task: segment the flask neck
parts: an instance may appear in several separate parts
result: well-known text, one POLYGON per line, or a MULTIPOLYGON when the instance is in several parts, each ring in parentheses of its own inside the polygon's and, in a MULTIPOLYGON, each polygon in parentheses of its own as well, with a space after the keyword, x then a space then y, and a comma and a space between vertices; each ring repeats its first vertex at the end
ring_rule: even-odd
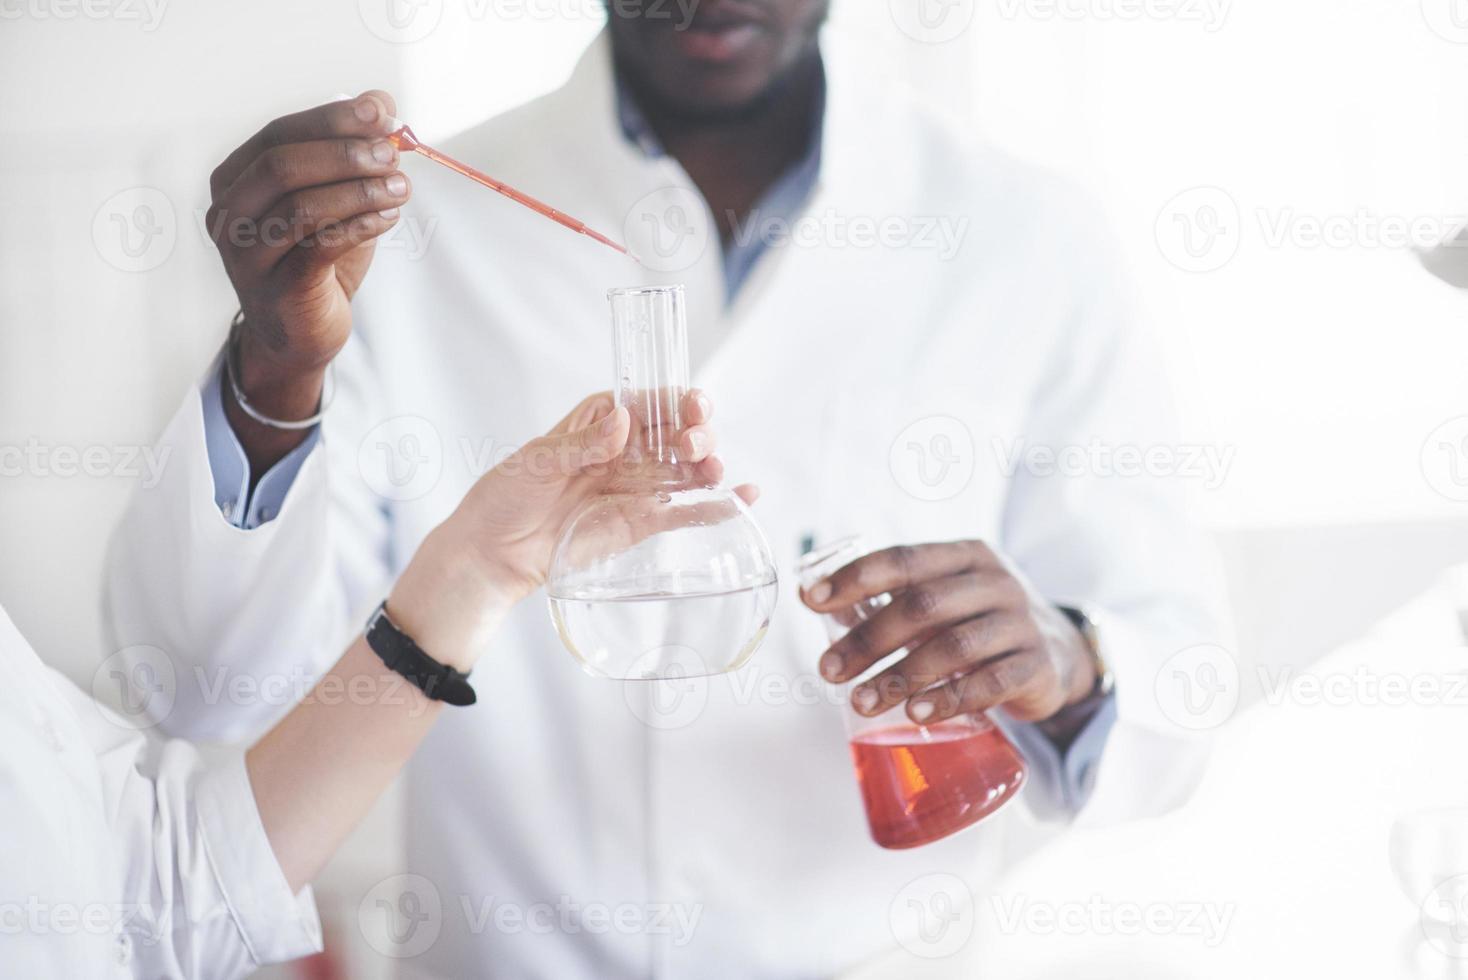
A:
POLYGON ((679 436, 684 426, 683 401, 690 388, 686 319, 682 286, 661 288, 617 291, 611 293, 616 379, 614 394, 617 405, 627 408, 631 422, 628 445, 620 463, 623 476, 663 486, 683 485, 692 480, 692 468, 679 447, 679 436))

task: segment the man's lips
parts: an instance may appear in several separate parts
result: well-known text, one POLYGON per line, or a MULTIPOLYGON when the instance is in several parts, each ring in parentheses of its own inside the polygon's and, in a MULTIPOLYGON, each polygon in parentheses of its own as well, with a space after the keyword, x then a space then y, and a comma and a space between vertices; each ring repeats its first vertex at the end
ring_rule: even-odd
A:
POLYGON ((694 9, 691 22, 678 28, 675 42, 688 58, 709 62, 730 62, 743 56, 769 28, 768 13, 764 6, 742 0, 703 0, 694 9))
POLYGON ((742 19, 718 23, 711 19, 704 24, 697 21, 686 29, 675 32, 675 42, 685 55, 693 59, 712 62, 725 62, 735 60, 740 57, 759 41, 766 30, 761 24, 742 19))
POLYGON ((747 24, 768 25, 768 12, 762 5, 750 3, 743 0, 704 0, 695 6, 692 12, 692 28, 708 30, 724 29, 747 24))

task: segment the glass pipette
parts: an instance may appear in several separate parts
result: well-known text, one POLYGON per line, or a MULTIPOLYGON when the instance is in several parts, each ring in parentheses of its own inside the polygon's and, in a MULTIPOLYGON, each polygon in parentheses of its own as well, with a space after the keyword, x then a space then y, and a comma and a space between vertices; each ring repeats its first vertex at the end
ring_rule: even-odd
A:
POLYGON ((501 194, 574 231, 587 236, 631 258, 637 260, 628 249, 589 227, 584 223, 533 197, 487 175, 421 142, 409 127, 398 120, 392 120, 401 126, 387 137, 402 152, 413 151, 501 194))

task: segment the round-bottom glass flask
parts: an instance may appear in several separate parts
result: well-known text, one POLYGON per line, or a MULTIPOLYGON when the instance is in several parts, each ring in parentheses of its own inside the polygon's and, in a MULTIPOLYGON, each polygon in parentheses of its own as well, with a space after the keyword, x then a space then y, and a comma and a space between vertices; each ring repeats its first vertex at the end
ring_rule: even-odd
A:
POLYGON ((610 292, 616 367, 615 398, 631 415, 630 439, 605 493, 587 502, 568 519, 555 548, 547 583, 550 611, 563 643, 590 674, 617 679, 647 679, 699 676, 733 671, 749 660, 764 638, 776 602, 777 576, 770 546, 742 500, 730 490, 703 484, 677 448, 689 378, 683 286, 617 289, 610 292))

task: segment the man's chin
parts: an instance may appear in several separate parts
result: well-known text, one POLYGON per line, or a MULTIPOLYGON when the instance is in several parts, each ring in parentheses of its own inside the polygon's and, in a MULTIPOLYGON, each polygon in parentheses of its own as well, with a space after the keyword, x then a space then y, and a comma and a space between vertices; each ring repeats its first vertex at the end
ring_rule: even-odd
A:
POLYGON ((662 100, 666 108, 679 115, 709 121, 736 121, 761 111, 770 85, 757 83, 707 85, 694 88, 685 88, 663 94, 662 100))
POLYGON ((768 66, 761 64, 738 70, 727 68, 718 70, 689 66, 663 76, 668 80, 643 95, 655 100, 664 111, 698 121, 736 121, 766 109, 772 95, 779 87, 780 75, 768 66))

